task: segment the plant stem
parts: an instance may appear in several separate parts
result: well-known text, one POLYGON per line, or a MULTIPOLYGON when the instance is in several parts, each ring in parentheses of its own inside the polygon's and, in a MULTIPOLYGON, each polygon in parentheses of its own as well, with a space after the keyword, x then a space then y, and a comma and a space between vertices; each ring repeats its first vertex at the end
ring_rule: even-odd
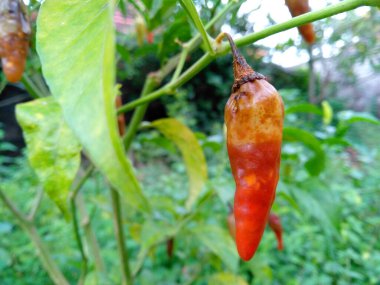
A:
MULTIPOLYGON (((137 131, 139 124, 142 120, 144 116, 148 106, 148 104, 145 104, 140 106, 136 109, 128 126, 126 134, 123 139, 125 149, 128 150, 137 131)), ((151 74, 147 76, 140 98, 141 97, 142 98, 154 89, 158 84, 154 78, 151 74)))
POLYGON ((33 99, 37 99, 43 97, 42 93, 40 90, 30 78, 27 74, 24 73, 21 79, 21 81, 23 84, 26 90, 33 99))
POLYGON ((76 185, 72 190, 72 194, 71 198, 74 199, 75 199, 80 190, 83 185, 87 180, 93 172, 95 170, 95 166, 92 164, 90 164, 85 171, 84 175, 81 178, 76 184, 76 185))
POLYGON ((88 261, 87 257, 85 253, 83 244, 81 238, 78 220, 77 213, 76 199, 77 195, 85 182, 94 170, 94 166, 90 165, 87 169, 85 173, 81 178, 71 192, 70 199, 70 204, 73 223, 74 233, 82 259, 82 264, 81 275, 79 279, 78 284, 84 284, 85 278, 87 273, 88 261))
POLYGON ((170 82, 175 82, 173 81, 177 80, 181 73, 183 69, 186 60, 187 54, 188 56, 188 51, 187 49, 183 49, 180 55, 180 57, 177 66, 173 75, 170 82))
POLYGON ((106 275, 104 263, 100 253, 100 248, 95 234, 92 228, 90 219, 86 210, 84 200, 81 194, 79 193, 76 200, 77 200, 77 205, 79 208, 80 216, 82 217, 81 220, 81 225, 83 228, 84 234, 90 249, 90 252, 93 256, 96 271, 102 275, 104 276, 106 275))
POLYGON ((190 18, 192 19, 206 46, 206 49, 209 53, 214 54, 214 52, 210 39, 202 22, 199 16, 194 4, 192 0, 179 0, 180 3, 190 18))
POLYGON ((42 187, 41 186, 38 190, 34 203, 30 211, 30 213, 27 218, 29 221, 33 221, 35 217, 39 207, 42 201, 43 196, 44 192, 42 187))
POLYGON ((166 94, 171 93, 175 89, 181 86, 191 79, 212 61, 214 57, 208 53, 207 53, 194 64, 174 82, 167 84, 159 89, 145 96, 131 102, 125 105, 118 109, 118 113, 126 112, 131 110, 142 104, 150 102, 166 94))
POLYGON ((48 249, 39 235, 37 230, 34 224, 27 219, 17 208, 6 196, 0 188, 0 198, 4 203, 7 208, 8 208, 17 219, 22 227, 23 227, 29 236, 37 250, 37 253, 45 269, 54 283, 58 285, 69 285, 69 283, 63 275, 56 264, 54 260, 51 256, 48 249))
POLYGON ((72 215, 74 231, 75 236, 81 256, 82 260, 82 264, 81 275, 79 279, 78 284, 84 284, 85 279, 87 272, 87 265, 88 261, 84 249, 80 234, 78 222, 76 207, 75 199, 73 197, 70 201, 72 215))
MULTIPOLYGON (((361 6, 380 6, 380 0, 347 0, 317 11, 310 12, 294 18, 286 22, 274 25, 259 32, 247 35, 235 41, 236 46, 242 46, 250 44, 267 37, 298 26, 328 17, 351 10, 352 10, 361 6)), ((225 55, 230 49, 229 44, 225 44, 218 51, 215 56, 208 52, 196 62, 183 74, 176 80, 147 95, 142 98, 137 99, 119 108, 118 113, 126 112, 131 110, 142 104, 145 104, 157 99, 162 96, 169 93, 174 89, 180 87, 192 78, 210 63, 215 57, 225 55)))
POLYGON ((114 229, 117 242, 119 257, 121 262, 122 270, 122 285, 129 285, 133 284, 132 282, 132 278, 127 251, 124 241, 124 234, 122 222, 122 216, 120 204, 120 198, 118 193, 114 188, 110 188, 111 197, 113 210, 114 229))

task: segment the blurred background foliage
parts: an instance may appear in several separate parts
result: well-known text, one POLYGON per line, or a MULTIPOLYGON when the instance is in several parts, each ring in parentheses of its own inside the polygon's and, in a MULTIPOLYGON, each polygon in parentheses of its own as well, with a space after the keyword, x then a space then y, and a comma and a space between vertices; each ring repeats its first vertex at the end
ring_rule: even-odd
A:
MULTIPOLYGON (((153 129, 142 129, 133 143, 130 153, 146 195, 153 205, 154 213, 148 221, 131 209, 124 209, 127 244, 133 267, 139 270, 136 284, 380 284, 380 174, 379 88, 371 89, 371 80, 379 77, 379 48, 380 18, 377 9, 369 9, 364 13, 346 12, 344 18, 334 17, 313 23, 319 40, 309 53, 313 56, 315 82, 313 90, 309 90, 310 69, 307 64, 288 68, 273 64, 271 59, 275 52, 282 52, 295 47, 301 53, 307 53, 308 47, 299 39, 290 39, 272 48, 256 44, 241 49, 254 69, 266 75, 283 97, 286 110, 281 176, 273 209, 281 218, 284 231, 284 251, 278 252, 274 234, 267 229, 255 258, 247 263, 239 261, 227 225, 229 206, 233 203, 234 183, 230 172, 223 132, 223 110, 233 81, 230 55, 218 59, 175 93, 150 104, 145 120, 151 121, 163 117, 175 117, 195 131, 207 159, 209 180, 192 212, 185 213, 188 184, 185 167, 179 151, 172 142, 153 129), (331 57, 325 57, 326 46, 331 48, 331 57), (173 241, 173 253, 168 249, 173 241)), ((196 32, 177 1, 120 1, 120 15, 127 24, 119 26, 117 42, 118 75, 124 102, 137 98, 147 74, 158 69, 181 50, 181 44, 189 40, 196 32), (139 31, 136 22, 143 23, 139 31)), ((90 254, 90 273, 85 284, 120 284, 116 242, 113 235, 112 212, 107 184, 99 173, 95 172, 85 184, 80 197, 83 202, 82 215, 88 216, 102 256, 101 264, 90 254)), ((37 257, 35 248, 8 209, 0 206, 0 284, 52 284, 37 257)), ((0 134, 0 172, 1 186, 22 211, 28 212, 41 186, 24 155, 10 156, 20 152, 20 133, 11 118, 2 118, 2 130, 0 134)), ((73 282, 79 278, 81 264, 71 224, 66 222, 45 194, 36 222, 39 231, 54 258, 68 279, 73 282)), ((215 37, 226 24, 234 35, 255 31, 255 24, 248 21, 250 13, 238 12, 237 7, 211 29, 211 35, 215 37)), ((15 96, 25 92, 22 85, 6 86, 1 74, 0 114, 11 113, 15 103, 28 100, 25 96, 12 101, 15 96)), ((33 41, 26 73, 42 88, 46 89, 33 41)), ((224 0, 196 1, 205 24, 224 6, 224 0)), ((185 67, 189 66, 204 53, 198 49, 187 58, 185 67)), ((37 14, 39 1, 31 1, 29 7, 32 18, 37 14)), ((84 229, 86 249, 90 252, 92 234, 84 229)), ((268 14, 269 23, 275 22, 268 14)))

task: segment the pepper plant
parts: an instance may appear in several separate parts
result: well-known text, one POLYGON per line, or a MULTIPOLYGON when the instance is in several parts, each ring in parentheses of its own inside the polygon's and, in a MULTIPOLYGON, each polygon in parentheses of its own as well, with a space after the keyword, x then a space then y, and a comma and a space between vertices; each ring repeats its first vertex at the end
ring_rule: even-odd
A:
MULTIPOLYGON (((116 50, 123 59, 122 45, 117 42, 114 21, 115 11, 118 7, 127 14, 125 1, 101 0, 84 1, 76 0, 65 1, 46 0, 39 6, 39 1, 31 1, 31 6, 38 11, 35 43, 42 69, 28 68, 22 79, 22 83, 34 100, 17 106, 17 118, 23 130, 27 146, 28 159, 39 179, 41 187, 29 214, 25 214, 9 199, 6 188, 0 183, 0 198, 27 233, 37 250, 39 258, 54 284, 69 284, 68 278, 60 269, 40 234, 35 223, 43 193, 47 194, 60 210, 67 222, 72 224, 81 259, 81 274, 75 279, 80 284, 88 284, 93 265, 97 274, 99 283, 133 284, 138 281, 145 262, 152 248, 176 236, 188 224, 194 222, 199 208, 215 192, 201 192, 207 183, 207 166, 203 151, 195 134, 185 125, 174 118, 162 119, 146 124, 142 124, 148 105, 161 97, 173 94, 213 61, 228 54, 230 50, 228 43, 221 43, 210 36, 209 31, 244 2, 240 0, 230 1, 214 14, 206 24, 202 21, 192 0, 169 1, 160 7, 163 17, 153 13, 156 1, 129 1, 152 28, 159 26, 159 21, 165 21, 165 12, 182 9, 197 32, 190 40, 180 43, 181 51, 171 57, 157 70, 148 72, 141 90, 140 97, 116 108, 115 101, 122 87, 117 84, 116 50), (184 161, 189 182, 188 194, 177 217, 178 224, 168 226, 165 231, 149 232, 149 227, 156 229, 152 218, 159 214, 158 206, 148 198, 141 186, 139 177, 134 169, 128 152, 139 128, 146 132, 156 129, 179 149, 184 161), (88 232, 91 237, 91 222, 84 223, 82 232, 78 216, 89 218, 79 191, 93 173, 99 173, 106 179, 110 193, 115 233, 116 246, 119 258, 118 265, 119 278, 115 281, 109 279, 97 246, 84 237, 88 232), (137 213, 138 219, 148 225, 140 231, 141 246, 137 256, 131 256, 127 250, 129 241, 124 232, 125 217, 130 212, 137 213), (126 127, 125 135, 121 138, 117 127, 117 116, 129 112, 134 112, 126 127), (192 66, 186 67, 186 59, 200 49, 204 53, 192 66)), ((364 6, 380 7, 380 0, 346 0, 317 11, 313 11, 253 33, 245 35, 234 42, 239 47, 243 47, 270 36, 296 27, 364 6)), ((222 284, 220 280, 228 280, 235 284, 246 284, 243 278, 236 275, 238 259, 232 240, 227 235, 220 244, 210 244, 215 236, 225 232, 202 226, 191 232, 218 254, 230 273, 221 273, 213 278, 210 284, 222 284), (210 230, 209 237, 201 235, 210 230)), ((324 168, 324 154, 316 138, 308 132, 292 127, 284 128, 284 139, 288 141, 301 140, 315 155, 306 164, 306 169, 317 176, 324 168)), ((378 123, 375 119, 361 116, 355 120, 378 123)), ((298 107, 313 113, 313 106, 298 107)), ((343 123, 340 130, 344 133, 346 127, 343 123)))

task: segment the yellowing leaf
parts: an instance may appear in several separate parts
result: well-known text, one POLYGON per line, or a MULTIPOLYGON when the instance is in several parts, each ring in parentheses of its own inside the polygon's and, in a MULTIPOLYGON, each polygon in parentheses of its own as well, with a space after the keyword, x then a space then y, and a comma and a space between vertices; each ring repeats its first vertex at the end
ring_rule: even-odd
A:
POLYGON ((192 131, 186 126, 177 120, 172 118, 162 119, 152 122, 151 125, 159 130, 165 137, 173 142, 180 150, 186 166, 190 186, 188 199, 185 206, 189 209, 193 204, 195 202, 207 179, 207 165, 203 151, 197 139, 192 131))
POLYGON ((74 135, 63 120, 62 112, 59 104, 55 101, 53 97, 48 97, 17 105, 16 110, 17 119, 23 130, 24 137, 27 145, 27 155, 30 163, 37 175, 43 186, 44 190, 63 212, 67 218, 69 215, 67 205, 67 200, 70 188, 80 165, 80 155, 81 147, 74 135))

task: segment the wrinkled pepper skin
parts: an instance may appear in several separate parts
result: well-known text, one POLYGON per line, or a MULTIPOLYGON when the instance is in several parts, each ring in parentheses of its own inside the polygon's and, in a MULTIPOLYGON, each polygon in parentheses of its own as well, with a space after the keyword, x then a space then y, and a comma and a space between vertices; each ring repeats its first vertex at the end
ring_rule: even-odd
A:
POLYGON ((272 229, 275 234, 277 241, 277 246, 278 250, 283 250, 284 246, 283 245, 282 233, 283 231, 281 223, 281 221, 278 215, 271 213, 270 213, 268 221, 269 227, 272 229))
POLYGON ((265 77, 253 71, 238 52, 230 36, 226 34, 230 42, 234 57, 234 73, 235 81, 232 89, 232 93, 225 107, 225 122, 227 129, 227 146, 230 163, 236 186, 234 202, 234 213, 236 225, 236 243, 238 252, 241 258, 246 261, 250 260, 256 251, 262 237, 275 196, 275 192, 279 177, 284 109, 282 99, 274 87, 266 81, 265 77))
MULTIPOLYGON (((293 17, 295 17, 301 15, 305 13, 310 12, 310 8, 308 2, 308 0, 285 0, 286 5, 287 5, 292 16, 293 17)), ((310 45, 314 43, 315 41, 315 34, 313 26, 311 23, 309 23, 298 27, 298 29, 304 40, 310 45)))
POLYGON ((29 38, 31 31, 29 23, 26 14, 25 7, 22 1, 16 0, 1 0, 0 5, 0 57, 2 57, 2 69, 8 81, 12 82, 16 82, 20 80, 24 71, 27 54, 29 46, 29 38))

